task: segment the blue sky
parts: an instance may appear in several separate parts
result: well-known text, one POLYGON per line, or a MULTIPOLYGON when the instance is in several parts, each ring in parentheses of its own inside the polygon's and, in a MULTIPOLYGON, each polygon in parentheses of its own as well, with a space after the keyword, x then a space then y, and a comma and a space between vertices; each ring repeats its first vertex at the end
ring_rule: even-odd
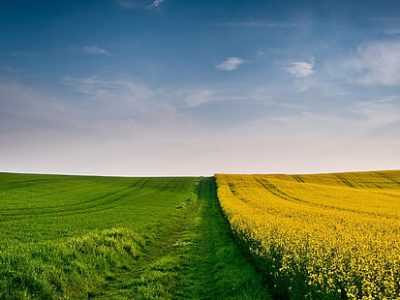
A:
POLYGON ((8 171, 128 175, 178 175, 211 174, 215 172, 310 172, 400 168, 400 21, 400 3, 396 1, 200 1, 161 0, 35 1, 3 1, 0 6, 0 169, 8 171))

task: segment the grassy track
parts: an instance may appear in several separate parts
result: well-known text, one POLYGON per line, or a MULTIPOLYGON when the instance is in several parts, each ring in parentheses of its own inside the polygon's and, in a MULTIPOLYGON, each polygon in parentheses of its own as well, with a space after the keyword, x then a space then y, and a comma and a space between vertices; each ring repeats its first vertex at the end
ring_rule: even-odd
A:
POLYGON ((215 192, 215 183, 213 178, 205 178, 200 181, 198 192, 198 198, 193 201, 187 202, 176 214, 161 226, 159 238, 152 241, 145 253, 130 270, 121 270, 103 286, 97 298, 102 299, 261 299, 271 299, 264 288, 260 277, 249 263, 241 254, 239 249, 232 239, 228 226, 220 212, 215 192))
POLYGON ((214 178, 121 178, 8 174, 0 174, 0 266, 0 299, 270 299, 259 276, 242 255, 230 235, 230 230, 219 209, 215 191, 214 178))
POLYGON ((190 264, 185 277, 191 279, 187 286, 191 287, 188 291, 187 297, 197 299, 270 299, 269 295, 262 285, 261 277, 255 271, 248 261, 242 256, 238 247, 234 242, 231 235, 229 226, 225 219, 222 217, 216 195, 216 190, 214 177, 203 180, 200 184, 199 195, 200 197, 199 220, 194 229, 197 234, 190 251, 192 264, 190 264))

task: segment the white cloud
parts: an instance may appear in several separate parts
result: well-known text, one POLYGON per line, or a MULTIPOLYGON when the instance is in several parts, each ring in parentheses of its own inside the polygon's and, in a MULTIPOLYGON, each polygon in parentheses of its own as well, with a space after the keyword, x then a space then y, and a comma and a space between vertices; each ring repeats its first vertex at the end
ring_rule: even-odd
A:
POLYGON ((152 4, 153 7, 157 8, 165 1, 163 0, 154 0, 152 4))
POLYGON ((304 78, 309 76, 313 74, 314 72, 314 66, 313 62, 307 62, 304 61, 300 62, 295 62, 291 63, 286 67, 286 71, 292 75, 298 78, 304 78))
POLYGON ((215 92, 211 90, 207 89, 197 89, 199 90, 188 91, 184 97, 183 96, 185 103, 188 107, 196 107, 209 102, 213 101, 213 97, 215 96, 215 92))
POLYGON ((356 73, 356 83, 371 86, 396 86, 400 85, 400 41, 381 41, 377 42, 373 42, 359 48, 356 57, 349 62, 351 67, 356 73))
POLYGON ((294 28, 298 26, 298 24, 290 22, 274 22, 262 20, 252 20, 248 21, 237 21, 220 23, 219 25, 225 27, 229 27, 260 28, 270 28, 283 29, 287 29, 294 28))
POLYGON ((130 9, 152 9, 159 8, 164 1, 165 3, 165 0, 116 0, 116 2, 120 7, 130 9))
POLYGON ((216 66, 217 69, 221 71, 233 71, 237 69, 243 64, 246 62, 246 61, 241 58, 237 57, 228 57, 221 63, 217 65, 216 66))
POLYGON ((84 46, 83 49, 84 52, 91 55, 104 55, 109 56, 110 54, 110 52, 102 48, 95 46, 84 46))

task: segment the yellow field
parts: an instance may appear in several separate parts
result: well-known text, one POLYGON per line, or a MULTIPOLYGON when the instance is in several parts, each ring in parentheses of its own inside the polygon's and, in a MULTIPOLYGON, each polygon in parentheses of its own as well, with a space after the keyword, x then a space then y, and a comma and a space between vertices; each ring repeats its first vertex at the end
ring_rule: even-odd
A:
POLYGON ((400 171, 373 172, 303 175, 217 175, 218 194, 221 206, 236 236, 249 250, 268 279, 276 298, 315 299, 400 299, 400 171))

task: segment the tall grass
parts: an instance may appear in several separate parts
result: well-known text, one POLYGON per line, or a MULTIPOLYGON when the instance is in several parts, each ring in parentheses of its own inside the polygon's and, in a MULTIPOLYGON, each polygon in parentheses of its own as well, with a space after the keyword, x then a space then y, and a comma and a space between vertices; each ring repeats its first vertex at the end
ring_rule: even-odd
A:
POLYGON ((130 230, 122 228, 113 228, 108 230, 93 232, 74 238, 70 238, 56 242, 52 241, 35 244, 16 244, 0 252, 0 299, 81 299, 90 297, 107 276, 109 271, 113 268, 122 268, 131 264, 141 255, 145 241, 143 237, 130 230))

